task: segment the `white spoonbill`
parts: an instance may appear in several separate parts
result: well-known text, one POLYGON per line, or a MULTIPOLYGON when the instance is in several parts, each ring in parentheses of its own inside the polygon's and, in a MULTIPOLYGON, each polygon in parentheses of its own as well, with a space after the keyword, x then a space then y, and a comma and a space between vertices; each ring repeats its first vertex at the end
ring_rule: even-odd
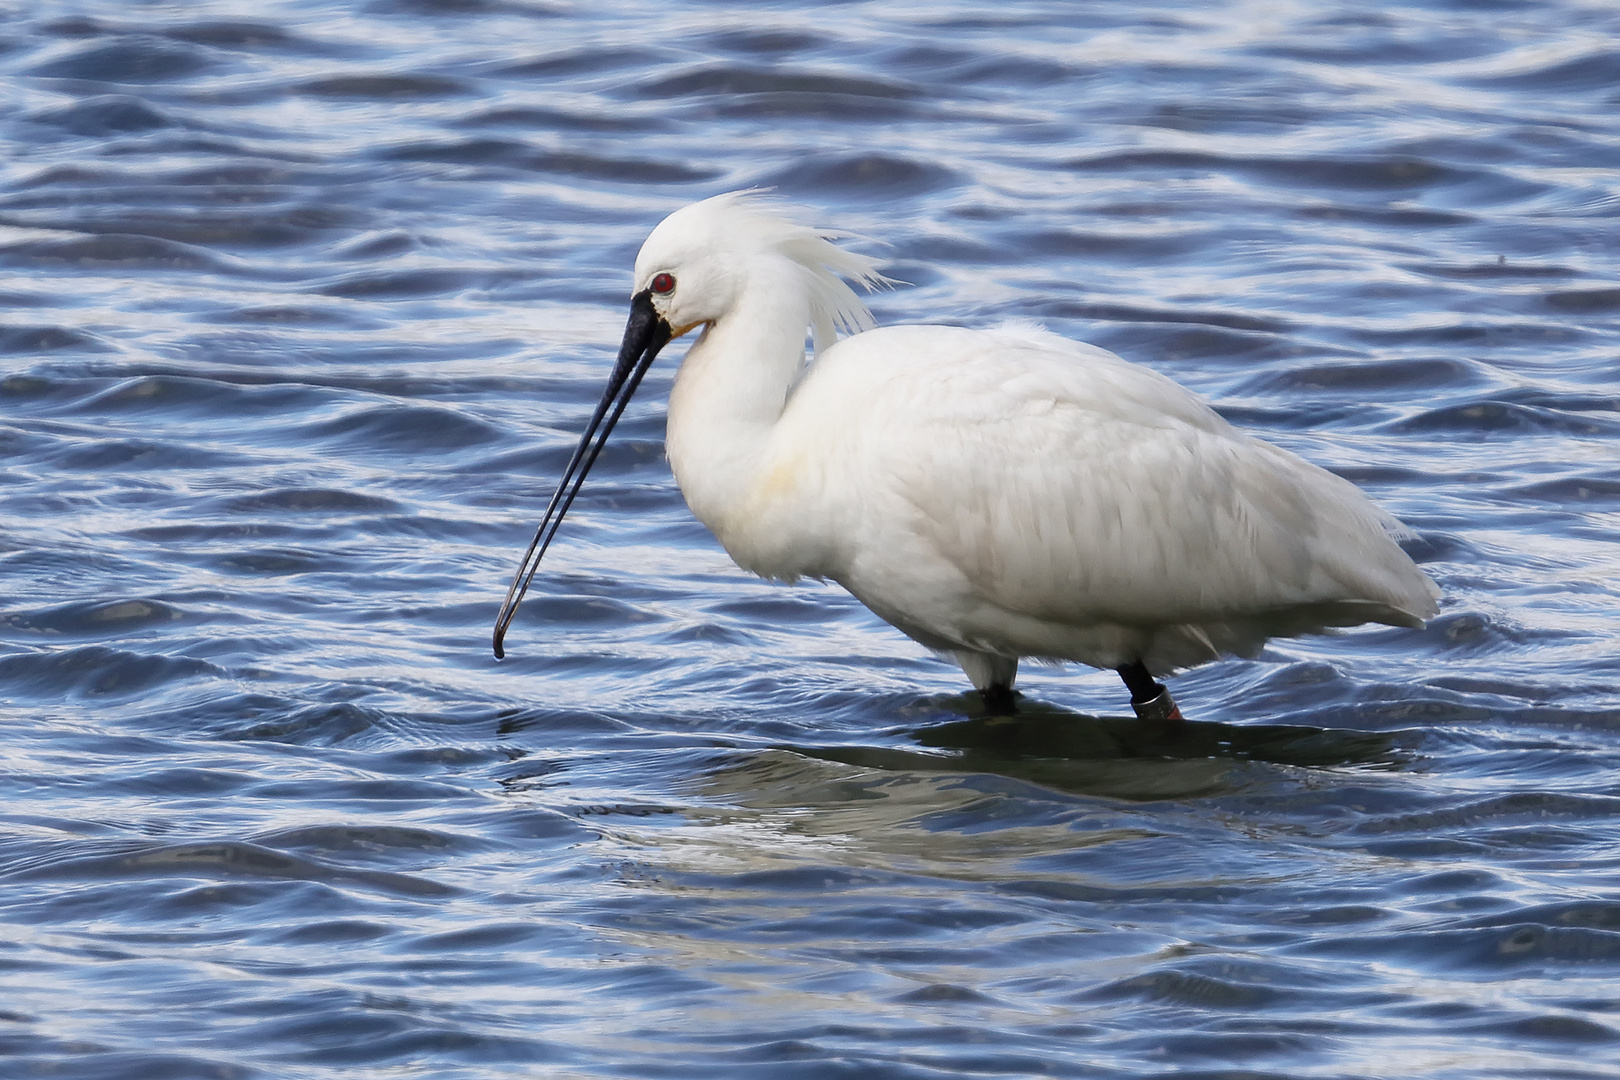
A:
POLYGON ((1103 350, 1025 325, 979 330, 925 324, 874 329, 872 317, 844 278, 869 288, 883 282, 876 260, 844 250, 823 233, 785 218, 755 192, 720 195, 680 209, 654 228, 636 259, 628 325, 613 373, 506 596, 494 633, 495 654, 556 530, 643 375, 667 341, 701 327, 679 369, 668 406, 667 455, 686 502, 739 566, 769 579, 831 579, 910 638, 956 659, 992 711, 1010 711, 1019 658, 1075 661, 1121 673, 1139 717, 1174 721, 1180 714, 1156 676, 1228 655, 1253 656, 1268 638, 1373 622, 1416 628, 1437 611, 1438 588, 1395 543, 1407 530, 1347 481, 1232 427, 1200 398, 1167 378, 1103 350), (806 330, 813 336, 814 356, 806 365, 806 330))

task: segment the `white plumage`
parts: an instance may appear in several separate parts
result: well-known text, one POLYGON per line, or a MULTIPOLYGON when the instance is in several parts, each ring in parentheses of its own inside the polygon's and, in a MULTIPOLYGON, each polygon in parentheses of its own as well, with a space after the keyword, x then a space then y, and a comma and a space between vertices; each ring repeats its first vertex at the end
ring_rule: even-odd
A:
MULTIPOLYGON (((926 646, 954 654, 988 701, 1008 707, 1018 657, 1036 657, 1121 669, 1139 706, 1145 699, 1141 671, 1162 674, 1229 654, 1252 655, 1270 638, 1371 621, 1414 627, 1435 613, 1438 590, 1393 541, 1405 529, 1345 480, 1234 429, 1194 393, 1104 350, 1021 324, 982 331, 933 325, 870 329, 872 319, 843 277, 868 286, 881 282, 875 263, 782 216, 756 195, 734 192, 688 206, 665 219, 648 238, 636 260, 633 315, 614 381, 597 415, 620 408, 667 336, 704 328, 681 365, 669 404, 667 448, 674 474, 690 507, 741 567, 773 579, 816 577, 838 582, 884 619, 926 646), (805 366, 807 329, 818 351, 805 366), (834 342, 835 325, 858 332, 834 342)), ((587 432, 508 599, 496 641, 617 412, 587 432)))

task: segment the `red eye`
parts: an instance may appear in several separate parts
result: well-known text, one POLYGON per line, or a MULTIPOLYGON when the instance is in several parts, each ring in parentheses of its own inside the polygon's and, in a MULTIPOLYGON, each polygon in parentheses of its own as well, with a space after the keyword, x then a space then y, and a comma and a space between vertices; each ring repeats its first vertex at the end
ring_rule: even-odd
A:
POLYGON ((649 284, 652 292, 660 294, 665 294, 671 292, 675 286, 675 278, 668 273, 659 273, 654 276, 649 284))

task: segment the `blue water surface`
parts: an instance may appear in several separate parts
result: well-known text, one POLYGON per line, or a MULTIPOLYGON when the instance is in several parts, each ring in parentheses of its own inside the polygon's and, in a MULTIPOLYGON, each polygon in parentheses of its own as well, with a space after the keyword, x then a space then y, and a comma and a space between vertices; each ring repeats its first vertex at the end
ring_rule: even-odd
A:
POLYGON ((56 0, 0 11, 0 1076, 65 1080, 489 1078, 1193 1077, 1591 1080, 1620 1074, 1620 11, 1608 0, 806 2, 499 0, 56 0), (985 325, 1020 316, 1119 351, 1207 395, 1234 421, 1356 481, 1420 534, 1410 548, 1446 592, 1432 625, 1289 641, 1173 680, 1193 724, 1178 737, 1138 729, 1112 673, 1032 667, 1016 720, 987 722, 957 669, 909 642, 833 587, 754 581, 688 515, 662 458, 663 403, 681 345, 655 368, 567 522, 497 664, 487 646, 495 609, 612 362, 639 242, 665 213, 697 197, 763 185, 863 241, 905 285, 872 298, 879 321, 985 325))

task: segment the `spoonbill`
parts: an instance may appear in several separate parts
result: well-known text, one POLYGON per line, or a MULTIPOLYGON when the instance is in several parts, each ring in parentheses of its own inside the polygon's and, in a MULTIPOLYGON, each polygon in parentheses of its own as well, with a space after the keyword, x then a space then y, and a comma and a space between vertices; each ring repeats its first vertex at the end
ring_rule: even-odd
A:
POLYGON ((1177 722, 1181 713, 1157 677, 1227 655, 1254 656, 1268 639, 1372 622, 1415 628, 1437 612, 1438 588, 1395 543, 1410 532, 1349 482, 1231 426, 1201 398, 1160 374, 1102 349, 1022 324, 980 330, 932 324, 878 328, 851 285, 886 285, 875 260, 834 244, 846 236, 801 225, 758 192, 733 192, 685 206, 655 227, 636 257, 628 323, 614 369, 508 591, 494 630, 495 655, 558 527, 645 372, 668 341, 700 328, 677 373, 668 404, 666 454, 688 506, 741 568, 774 580, 823 579, 840 584, 884 620, 926 647, 954 657, 992 712, 1012 712, 1018 660, 1074 661, 1119 672, 1143 720, 1177 722))

